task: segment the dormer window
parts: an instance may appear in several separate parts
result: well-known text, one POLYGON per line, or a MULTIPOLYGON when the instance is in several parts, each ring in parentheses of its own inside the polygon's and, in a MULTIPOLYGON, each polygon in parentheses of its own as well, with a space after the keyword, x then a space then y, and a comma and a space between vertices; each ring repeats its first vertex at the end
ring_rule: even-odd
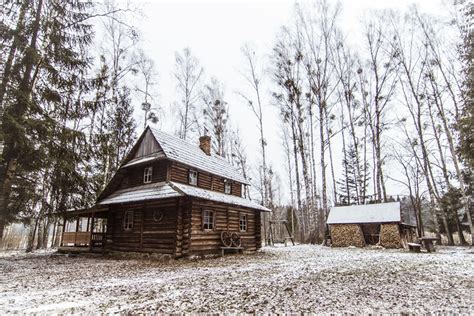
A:
POLYGON ((231 194, 231 182, 228 180, 224 180, 224 190, 225 194, 231 194))
POLYGON ((145 168, 144 169, 143 183, 145 184, 153 182, 152 181, 152 176, 153 168, 151 167, 147 167, 145 168))
POLYGON ((198 172, 195 170, 189 170, 189 184, 192 185, 197 185, 198 177, 198 172))

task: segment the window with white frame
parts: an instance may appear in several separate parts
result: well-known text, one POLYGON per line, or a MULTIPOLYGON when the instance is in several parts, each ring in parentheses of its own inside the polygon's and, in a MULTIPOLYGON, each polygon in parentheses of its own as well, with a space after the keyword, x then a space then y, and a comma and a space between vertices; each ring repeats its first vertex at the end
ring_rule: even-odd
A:
POLYGON ((133 224, 134 216, 133 211, 127 211, 124 213, 123 222, 123 228, 125 231, 129 231, 133 229, 133 224))
POLYGON ((231 181, 228 180, 224 180, 224 188, 225 194, 231 194, 231 181))
POLYGON ((152 178, 153 168, 151 167, 146 167, 145 169, 144 167, 144 172, 143 183, 150 183, 152 182, 152 178))
POLYGON ((247 231, 247 215, 245 214, 240 214, 239 224, 240 232, 243 232, 247 231))
POLYGON ((206 231, 213 230, 214 230, 214 211, 207 210, 203 210, 203 222, 202 229, 206 231))
POLYGON ((189 184, 193 185, 197 185, 198 179, 198 172, 195 170, 189 170, 189 184))

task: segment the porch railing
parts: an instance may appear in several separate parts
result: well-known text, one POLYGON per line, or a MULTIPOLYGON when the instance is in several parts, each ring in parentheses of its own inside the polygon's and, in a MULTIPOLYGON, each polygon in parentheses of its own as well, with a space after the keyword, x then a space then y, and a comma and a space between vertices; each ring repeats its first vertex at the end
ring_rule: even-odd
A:
POLYGON ((62 245, 65 246, 73 245, 76 246, 76 245, 81 246, 87 246, 90 244, 91 234, 90 232, 64 232, 63 234, 62 245))
POLYGON ((62 246, 89 246, 93 247, 100 246, 105 246, 105 233, 99 232, 63 232, 62 246))

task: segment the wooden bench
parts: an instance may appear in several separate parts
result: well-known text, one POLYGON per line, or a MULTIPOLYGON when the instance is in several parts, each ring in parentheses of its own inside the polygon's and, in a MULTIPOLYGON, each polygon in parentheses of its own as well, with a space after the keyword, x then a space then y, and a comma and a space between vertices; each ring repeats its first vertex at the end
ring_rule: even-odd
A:
POLYGON ((421 252, 421 244, 415 243, 408 243, 409 251, 412 252, 417 252, 417 253, 421 252))
POLYGON ((242 247, 220 247, 221 251, 221 256, 224 256, 226 250, 227 251, 232 251, 240 253, 243 253, 244 248, 242 247))
POLYGON ((434 237, 422 237, 418 239, 423 243, 423 245, 427 251, 428 252, 436 252, 435 247, 433 242, 436 241, 438 241, 438 239, 434 237))

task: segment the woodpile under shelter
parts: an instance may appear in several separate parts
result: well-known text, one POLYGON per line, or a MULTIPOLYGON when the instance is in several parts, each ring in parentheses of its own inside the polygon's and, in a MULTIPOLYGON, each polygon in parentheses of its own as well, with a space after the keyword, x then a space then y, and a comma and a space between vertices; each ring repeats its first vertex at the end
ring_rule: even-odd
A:
POLYGON ((416 222, 415 217, 409 210, 403 211, 400 206, 400 202, 390 202, 388 203, 383 203, 360 205, 341 206, 333 207, 328 216, 327 223, 329 226, 332 246, 337 247, 345 247, 350 246, 363 247, 367 245, 379 245, 388 248, 394 248, 407 247, 407 243, 413 241, 416 236, 416 222))
POLYGON ((110 182, 99 197, 94 207, 90 209, 67 212, 65 219, 65 227, 62 239, 62 250, 72 247, 91 250, 110 251, 140 252, 166 254, 176 258, 184 256, 220 253, 222 244, 221 237, 222 231, 238 234, 244 251, 255 251, 261 247, 261 212, 270 211, 257 203, 243 197, 244 187, 249 184, 236 168, 232 166, 223 158, 211 152, 211 140, 209 136, 201 136, 199 146, 151 128, 147 127, 110 182))

